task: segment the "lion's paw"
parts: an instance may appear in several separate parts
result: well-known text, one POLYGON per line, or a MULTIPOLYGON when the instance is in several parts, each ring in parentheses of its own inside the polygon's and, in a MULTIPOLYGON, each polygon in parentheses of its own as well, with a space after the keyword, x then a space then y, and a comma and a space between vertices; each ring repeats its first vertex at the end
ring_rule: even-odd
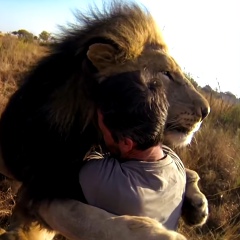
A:
POLYGON ((140 240, 146 240, 144 239, 153 240, 186 240, 185 236, 177 232, 170 230, 167 229, 160 223, 157 220, 146 217, 132 216, 121 216, 117 217, 109 218, 108 223, 113 224, 111 232, 111 239, 140 240), (115 228, 116 225, 118 229, 113 229, 115 228))
POLYGON ((0 236, 6 232, 3 228, 0 228, 0 236))
POLYGON ((182 212, 182 217, 185 223, 190 226, 200 226, 206 223, 208 216, 209 213, 208 208, 208 203, 207 199, 204 194, 203 194, 200 192, 197 193, 196 193, 191 196, 186 196, 183 203, 182 212))
POLYGON ((11 232, 1 231, 0 234, 0 240, 29 240, 27 239, 23 236, 20 235, 15 232, 11 232))

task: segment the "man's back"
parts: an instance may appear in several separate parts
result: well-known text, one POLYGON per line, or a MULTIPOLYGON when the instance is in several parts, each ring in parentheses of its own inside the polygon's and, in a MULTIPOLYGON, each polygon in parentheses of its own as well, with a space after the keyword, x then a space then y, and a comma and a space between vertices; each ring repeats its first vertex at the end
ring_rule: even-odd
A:
MULTIPOLYGON (((165 225, 169 229, 176 229, 180 214, 185 190, 186 179, 184 167, 180 159, 174 153, 171 149, 164 147, 165 158, 158 161, 151 162, 129 159, 126 161, 119 161, 109 156, 98 160, 92 160, 86 163, 80 173, 80 183, 85 197, 89 204, 103 209, 117 215, 130 215, 147 216, 156 219, 165 225)), ((94 154, 91 152, 91 158, 94 158, 94 154)), ((95 154, 96 159, 101 155, 95 154)))

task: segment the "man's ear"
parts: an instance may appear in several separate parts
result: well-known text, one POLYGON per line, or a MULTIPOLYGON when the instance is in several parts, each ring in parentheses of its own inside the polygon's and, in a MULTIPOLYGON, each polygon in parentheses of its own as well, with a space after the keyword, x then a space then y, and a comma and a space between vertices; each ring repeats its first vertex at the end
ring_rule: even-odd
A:
POLYGON ((117 53, 115 48, 109 44, 95 43, 90 46, 87 52, 87 56, 88 58, 96 68, 100 71, 111 65, 115 64, 116 62, 115 58, 117 53))
POLYGON ((119 146, 122 154, 125 154, 132 150, 135 144, 134 143, 132 139, 126 137, 119 141, 119 146))

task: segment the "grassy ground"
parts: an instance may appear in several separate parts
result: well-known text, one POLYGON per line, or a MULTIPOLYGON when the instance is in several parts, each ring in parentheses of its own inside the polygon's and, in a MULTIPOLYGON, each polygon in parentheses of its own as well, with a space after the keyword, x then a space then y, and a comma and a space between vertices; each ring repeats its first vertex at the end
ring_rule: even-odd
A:
MULTIPOLYGON (((206 95, 210 103, 211 109, 211 113, 202 126, 201 130, 196 135, 191 145, 183 149, 175 149, 183 160, 187 167, 197 171, 201 178, 200 185, 202 190, 206 195, 209 201, 210 216, 206 224, 201 228, 188 228, 181 221, 179 231, 190 239, 198 240, 234 240, 240 239, 240 146, 240 105, 233 106, 226 103, 223 100, 215 98, 213 93, 206 95)), ((40 46, 34 43, 30 43, 24 42, 9 36, 0 37, 0 114, 3 109, 9 97, 17 88, 21 82, 21 78, 31 65, 35 63, 39 58, 45 54, 46 48, 40 46)), ((4 177, 0 175, 0 226, 4 227, 7 223, 14 203, 14 190, 11 185, 4 177)))
MULTIPOLYGON (((23 76, 28 70, 30 66, 36 62, 39 58, 45 54, 46 48, 39 46, 38 44, 21 41, 14 37, 5 35, 6 36, 0 36, 0 115, 8 100, 11 95, 17 88, 20 83, 23 76)), ((12 207, 14 206, 14 195, 15 189, 11 188, 12 183, 0 175, 0 226, 4 227, 7 223, 8 217, 10 216, 12 207)))
POLYGON ((221 99, 214 98, 213 94, 205 95, 209 102, 211 107, 211 112, 209 116, 203 124, 201 130, 197 134, 191 145, 184 149, 176 149, 176 151, 184 161, 186 167, 197 171, 201 178, 200 185, 202 190, 208 198, 210 211, 210 216, 206 224, 201 229, 191 229, 181 225, 180 230, 182 232, 191 239, 206 239, 227 240, 240 239, 240 174, 240 105, 231 105, 225 102, 221 99))

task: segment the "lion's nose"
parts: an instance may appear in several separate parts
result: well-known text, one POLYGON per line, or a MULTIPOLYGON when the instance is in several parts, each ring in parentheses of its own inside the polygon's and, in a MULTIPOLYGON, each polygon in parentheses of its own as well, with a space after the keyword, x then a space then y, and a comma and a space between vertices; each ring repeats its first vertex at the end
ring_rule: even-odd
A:
POLYGON ((207 117, 210 112, 210 107, 204 107, 206 108, 201 108, 202 120, 202 121, 207 117))

